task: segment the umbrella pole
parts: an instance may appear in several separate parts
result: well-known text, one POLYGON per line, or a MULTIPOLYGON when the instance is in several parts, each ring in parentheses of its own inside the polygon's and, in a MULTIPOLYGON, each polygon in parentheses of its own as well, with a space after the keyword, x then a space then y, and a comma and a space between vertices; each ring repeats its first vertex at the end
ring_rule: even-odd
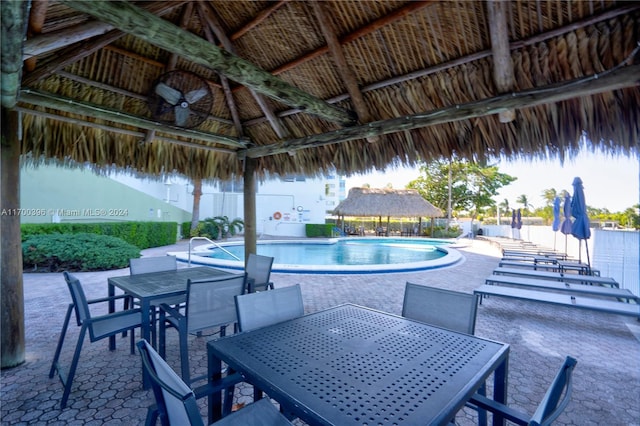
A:
POLYGON ((586 239, 585 241, 585 245, 586 253, 588 268, 589 274, 591 271, 589 255, 588 246, 586 239))

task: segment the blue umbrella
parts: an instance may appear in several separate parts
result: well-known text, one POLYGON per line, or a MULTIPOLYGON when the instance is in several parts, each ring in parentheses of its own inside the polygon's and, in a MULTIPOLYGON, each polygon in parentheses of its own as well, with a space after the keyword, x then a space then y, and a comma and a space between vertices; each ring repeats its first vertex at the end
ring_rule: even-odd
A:
POLYGON ((588 250, 588 246, 586 240, 590 238, 591 234, 589 220, 587 213, 583 186, 582 181, 578 176, 573 181, 574 192, 571 204, 571 214, 575 220, 573 224, 571 234, 579 240, 579 261, 581 261, 581 249, 580 251, 581 242, 584 238, 587 258, 587 263, 590 268, 590 263, 588 250))
POLYGON ((563 219, 560 230, 565 236, 565 255, 567 252, 567 235, 571 234, 573 225, 571 219, 571 198, 567 192, 565 195, 563 210, 564 219, 563 219))
POLYGON ((513 208, 512 213, 511 225, 512 231, 512 237, 513 239, 517 239, 516 236, 517 230, 516 232, 517 227, 517 223, 516 212, 513 208))
POLYGON ((554 200, 553 209, 553 216, 552 229, 554 233, 554 251, 556 248, 556 234, 557 232, 560 228, 560 208, 561 202, 560 197, 556 196, 554 200))
POLYGON ((521 209, 518 209, 517 211, 516 224, 517 229, 521 229, 522 227, 522 220, 521 209))

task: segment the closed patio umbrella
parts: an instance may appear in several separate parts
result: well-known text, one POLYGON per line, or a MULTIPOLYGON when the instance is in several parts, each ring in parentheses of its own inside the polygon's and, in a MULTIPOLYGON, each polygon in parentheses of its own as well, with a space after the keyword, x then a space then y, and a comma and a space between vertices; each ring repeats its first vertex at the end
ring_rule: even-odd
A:
POLYGON ((578 176, 573 181, 574 192, 571 204, 571 214, 575 220, 573 224, 571 234, 579 240, 579 261, 581 261, 581 244, 582 240, 585 240, 587 263, 590 269, 590 264, 588 248, 586 240, 590 238, 591 234, 589 220, 587 213, 583 186, 582 181, 578 176))
POLYGON ((565 254, 567 254, 567 235, 571 234, 572 230, 573 224, 571 220, 571 196, 567 193, 564 200, 563 211, 564 218, 562 222, 560 230, 565 236, 565 254))
POLYGON ((561 202, 560 197, 556 196, 554 200, 553 209, 553 216, 552 229, 554 233, 554 250, 556 250, 556 239, 557 231, 559 231, 561 222, 560 219, 560 206, 561 202))

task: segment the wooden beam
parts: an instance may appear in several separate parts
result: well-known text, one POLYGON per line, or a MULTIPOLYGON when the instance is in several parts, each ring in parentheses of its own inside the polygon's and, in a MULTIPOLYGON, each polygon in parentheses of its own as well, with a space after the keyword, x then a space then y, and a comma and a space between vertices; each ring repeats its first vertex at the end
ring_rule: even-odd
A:
POLYGON ((560 102, 566 100, 640 85, 640 64, 634 64, 609 72, 559 84, 550 85, 526 91, 509 94, 439 109, 433 111, 385 120, 292 140, 282 143, 250 148, 238 155, 256 158, 327 145, 420 128, 440 124, 459 121, 498 113, 508 109, 522 109, 544 104, 560 102))
MULTIPOLYGON (((148 101, 148 95, 144 94, 141 94, 103 83, 101 83, 64 71, 57 71, 56 74, 74 81, 104 90, 143 101, 148 101)), ((227 125, 233 125, 233 121, 218 117, 212 115, 208 115, 207 118, 227 125)))
MULTIPOLYGON (((478 52, 474 53, 416 71, 370 84, 360 89, 364 93, 408 81, 423 77, 447 70, 456 66, 465 64, 491 56, 492 52, 488 50, 478 52)), ((582 21, 570 24, 564 27, 552 30, 546 33, 536 35, 524 40, 512 42, 510 46, 510 50, 517 50, 561 35, 589 25, 615 18, 615 17, 640 10, 640 5, 636 4, 607 11, 600 15, 588 18, 582 21)), ((348 99, 348 94, 342 94, 326 100, 329 103, 339 102, 348 99)), ((266 121, 264 117, 259 117, 245 122, 246 127, 266 121)), ((297 110, 286 110, 280 112, 277 116, 282 117, 301 112, 297 110)))
MULTIPOLYGON (((506 93, 513 89, 515 80, 512 60, 509 43, 507 20, 507 10, 508 4, 502 0, 491 0, 486 4, 488 15, 488 23, 493 55, 493 71, 494 81, 499 94, 506 93)), ((499 121, 503 123, 508 123, 515 119, 515 110, 507 110, 499 113, 499 121)))
MULTIPOLYGON (((434 4, 436 0, 429 0, 425 1, 412 1, 399 9, 374 21, 342 38, 339 42, 341 44, 347 44, 357 39, 372 33, 417 11, 423 8, 434 4)), ((325 45, 271 71, 271 74, 278 75, 306 62, 310 61, 329 52, 329 47, 325 45)))
POLYGON ((17 0, 10 1, 2 1, 1 13, 0 48, 1 46, 0 74, 0 103, 3 107, 10 108, 15 106, 20 84, 23 63, 21 55, 21 51, 28 24, 27 11, 28 2, 17 0))
POLYGON ((326 10, 327 4, 323 2, 316 1, 312 1, 311 5, 315 14, 317 21, 322 32, 329 50, 331 57, 346 88, 358 117, 360 123, 366 123, 371 121, 371 115, 360 90, 358 84, 355 74, 348 64, 330 18, 330 12, 326 10))
MULTIPOLYGON (((207 23, 212 31, 213 31, 225 50, 235 55, 237 53, 231 41, 224 31, 221 23, 211 5, 200 2, 200 11, 203 18, 207 23)), ((260 94, 256 93, 253 89, 249 88, 251 94, 258 104, 277 136, 282 139, 286 139, 290 137, 288 130, 277 116, 271 107, 265 101, 260 94)), ((233 91, 229 88, 227 96, 233 99, 233 91)), ((232 105, 236 106, 234 100, 232 105)))
MULTIPOLYGON (((50 0, 32 0, 28 26, 27 37, 30 38, 40 34, 46 18, 46 14, 50 0)), ((36 68, 36 58, 30 58, 25 61, 24 67, 29 72, 36 68)))
POLYGON ((185 137, 212 143, 216 143, 235 148, 242 148, 246 147, 246 141, 224 135, 209 133, 200 131, 169 126, 147 119, 139 117, 108 108, 54 95, 39 91, 30 89, 24 89, 20 92, 19 101, 28 104, 99 119, 107 120, 113 122, 133 126, 150 130, 152 129, 181 137, 185 137))
POLYGON ((230 36, 230 40, 233 41, 237 40, 249 31, 260 24, 276 11, 290 0, 280 0, 258 13, 258 15, 248 23, 242 27, 230 36))
POLYGON ((327 103, 277 78, 248 61, 229 54, 195 35, 182 30, 178 27, 128 2, 96 2, 88 0, 63 0, 63 3, 77 10, 87 13, 124 31, 171 52, 175 52, 193 62, 209 67, 233 80, 252 88, 258 92, 277 100, 287 105, 302 108, 307 112, 344 125, 352 125, 355 121, 352 113, 327 103))
MULTIPOLYGON (((26 40, 24 44, 23 59, 27 59, 31 57, 40 55, 101 35, 105 34, 114 29, 114 26, 100 21, 91 21, 73 27, 64 29, 33 37, 26 40)), ((150 12, 161 16, 184 4, 186 0, 180 1, 166 1, 142 2, 141 7, 150 12)))
POLYGON ((152 140, 146 140, 155 130, 144 132, 126 129, 98 123, 90 121, 71 117, 18 106, 13 110, 23 113, 77 125, 84 126, 130 136, 138 137, 146 143, 150 143, 154 140, 166 142, 191 148, 199 149, 230 154, 237 153, 234 149, 215 147, 198 143, 180 140, 169 136, 158 135, 157 133, 152 135, 152 140))

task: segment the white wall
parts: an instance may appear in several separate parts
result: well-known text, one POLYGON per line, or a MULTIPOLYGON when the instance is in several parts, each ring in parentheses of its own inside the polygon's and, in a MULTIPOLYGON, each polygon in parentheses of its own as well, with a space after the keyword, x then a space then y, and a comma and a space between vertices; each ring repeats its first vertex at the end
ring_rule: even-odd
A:
MULTIPOLYGON (((326 211, 335 208, 338 195, 326 196, 325 185, 330 183, 338 187, 340 179, 335 178, 308 179, 286 182, 278 178, 259 183, 256 196, 256 229, 259 236, 264 235, 302 237, 306 236, 305 225, 309 223, 325 223, 326 211), (276 220, 276 212, 281 217, 276 220)), ((139 179, 123 175, 115 177, 119 182, 166 201, 191 213, 193 206, 193 185, 186 179, 178 177, 167 178, 165 182, 139 179)), ((239 192, 221 192, 216 184, 203 185, 200 206, 200 220, 217 216, 226 216, 231 219, 244 218, 244 209, 243 194, 239 192)))

